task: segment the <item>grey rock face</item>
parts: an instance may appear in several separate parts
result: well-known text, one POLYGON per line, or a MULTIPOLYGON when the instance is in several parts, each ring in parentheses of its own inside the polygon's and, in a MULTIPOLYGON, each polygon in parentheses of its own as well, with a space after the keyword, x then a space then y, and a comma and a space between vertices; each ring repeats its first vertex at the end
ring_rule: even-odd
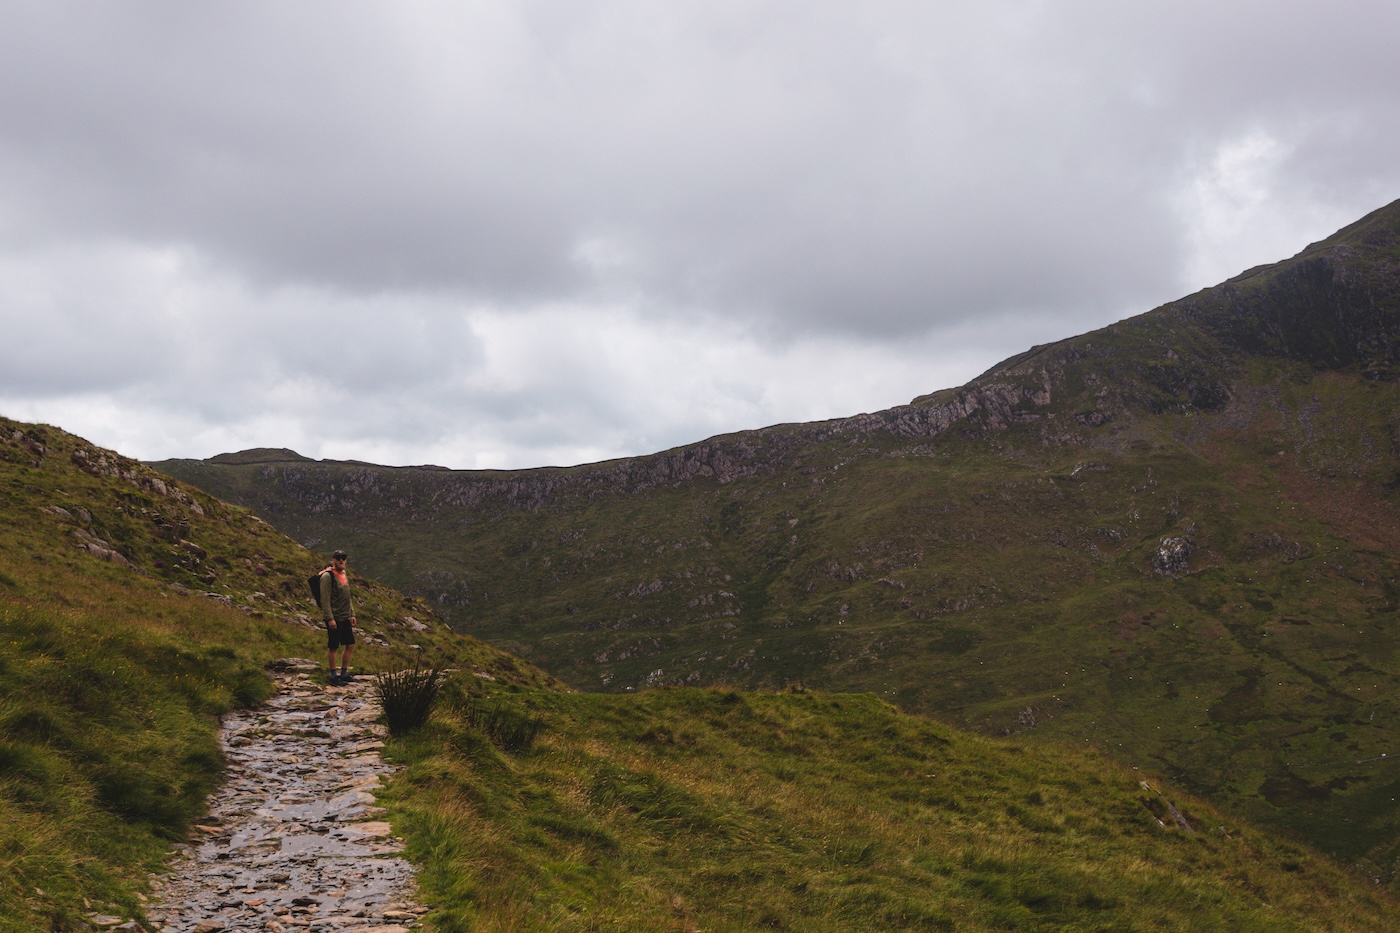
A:
POLYGON ((1174 576, 1187 572, 1189 558, 1193 550, 1191 542, 1184 537, 1170 536, 1162 539, 1153 559, 1153 568, 1158 574, 1174 576))
POLYGON ((217 930, 332 930, 349 933, 390 933, 411 928, 426 910, 415 902, 412 867, 397 854, 402 850, 371 793, 392 770, 379 756, 384 728, 375 722, 379 712, 367 679, 343 688, 326 688, 312 681, 315 663, 289 659, 274 668, 280 691, 264 708, 230 715, 222 738, 230 763, 228 780, 213 800, 208 823, 196 828, 205 838, 185 847, 155 884, 158 905, 149 911, 149 919, 166 933, 210 933, 217 930))

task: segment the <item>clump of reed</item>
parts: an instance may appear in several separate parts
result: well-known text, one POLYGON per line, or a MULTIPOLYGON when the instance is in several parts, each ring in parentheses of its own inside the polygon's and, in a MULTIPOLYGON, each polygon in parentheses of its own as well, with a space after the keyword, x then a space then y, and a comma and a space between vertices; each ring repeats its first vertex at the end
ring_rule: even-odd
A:
POLYGON ((426 669, 416 664, 410 667, 375 674, 374 685, 390 734, 399 737, 415 731, 426 724, 437 702, 444 679, 444 669, 439 664, 426 669))
POLYGON ((545 726, 545 721, 543 717, 523 709, 500 697, 461 696, 455 699, 453 708, 465 724, 488 737, 495 746, 505 751, 515 752, 529 749, 545 726))

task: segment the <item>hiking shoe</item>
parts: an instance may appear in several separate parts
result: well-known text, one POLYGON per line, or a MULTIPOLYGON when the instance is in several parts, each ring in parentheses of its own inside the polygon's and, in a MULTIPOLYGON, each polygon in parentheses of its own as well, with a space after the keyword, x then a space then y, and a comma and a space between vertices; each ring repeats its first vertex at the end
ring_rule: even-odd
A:
POLYGON ((327 676, 327 686, 343 686, 344 684, 339 674, 334 672, 333 672, 327 676))
POLYGON ((339 681, 342 686, 350 684, 355 678, 355 674, 347 672, 342 672, 339 676, 339 681))

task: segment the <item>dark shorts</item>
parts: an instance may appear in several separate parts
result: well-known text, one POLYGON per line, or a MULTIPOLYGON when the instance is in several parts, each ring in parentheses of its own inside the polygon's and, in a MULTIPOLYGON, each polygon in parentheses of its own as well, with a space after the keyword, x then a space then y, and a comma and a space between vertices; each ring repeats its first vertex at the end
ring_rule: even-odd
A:
POLYGON ((335 628, 331 628, 328 622, 326 625, 328 650, 334 650, 341 646, 355 644, 354 629, 353 624, 349 621, 337 621, 335 628))

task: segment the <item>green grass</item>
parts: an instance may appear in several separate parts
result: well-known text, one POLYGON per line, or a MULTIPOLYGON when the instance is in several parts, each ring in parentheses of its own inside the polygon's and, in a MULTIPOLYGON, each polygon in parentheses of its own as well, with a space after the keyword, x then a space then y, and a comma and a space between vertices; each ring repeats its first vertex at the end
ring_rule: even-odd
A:
POLYGON ((159 866, 168 848, 203 810, 224 763, 215 736, 216 716, 236 705, 254 704, 267 696, 271 686, 257 662, 276 648, 274 643, 253 644, 230 629, 232 610, 193 605, 99 579, 75 577, 63 594, 34 593, 26 568, 10 566, 5 573, 18 583, 0 592, 0 821, 8 828, 0 844, 0 929, 77 929, 86 900, 108 911, 138 917, 147 873, 159 866))
POLYGON ((1176 829, 1153 780, 1088 753, 1075 754, 974 737, 899 711, 869 695, 749 694, 707 689, 667 689, 626 697, 495 691, 495 699, 545 721, 545 730, 528 752, 502 753, 465 717, 444 709, 426 730, 389 748, 408 768, 389 790, 393 819, 407 837, 438 930, 806 930, 1396 930, 1392 903, 1368 885, 1304 848, 1257 834, 1173 789, 1164 790, 1196 831, 1176 829))

